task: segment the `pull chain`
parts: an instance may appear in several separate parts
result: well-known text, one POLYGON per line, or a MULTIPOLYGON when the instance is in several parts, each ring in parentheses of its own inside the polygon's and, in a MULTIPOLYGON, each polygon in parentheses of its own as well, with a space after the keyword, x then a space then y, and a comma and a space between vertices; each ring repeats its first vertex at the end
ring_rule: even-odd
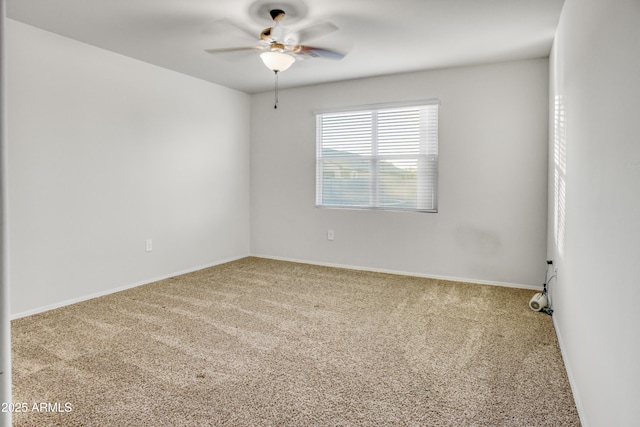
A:
POLYGON ((274 109, 277 109, 278 99, 278 71, 276 70, 274 71, 275 75, 275 100, 274 109))

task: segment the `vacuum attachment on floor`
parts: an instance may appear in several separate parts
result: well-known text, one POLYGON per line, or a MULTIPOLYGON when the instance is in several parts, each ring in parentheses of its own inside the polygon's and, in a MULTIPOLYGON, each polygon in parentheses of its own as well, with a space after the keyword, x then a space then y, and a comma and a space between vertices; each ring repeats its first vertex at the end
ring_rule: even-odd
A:
POLYGON ((529 307, 534 311, 540 311, 547 306, 548 301, 547 300, 547 296, 540 292, 534 295, 531 299, 529 303, 529 307))

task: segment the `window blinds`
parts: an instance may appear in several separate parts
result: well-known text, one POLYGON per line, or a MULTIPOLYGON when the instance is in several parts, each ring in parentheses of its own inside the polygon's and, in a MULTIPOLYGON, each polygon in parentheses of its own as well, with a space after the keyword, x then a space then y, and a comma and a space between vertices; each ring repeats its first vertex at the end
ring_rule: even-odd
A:
POLYGON ((354 111, 317 113, 317 173, 316 205, 322 207, 337 207, 406 210, 437 212, 438 142, 438 102, 431 102, 418 105, 371 108, 354 111))

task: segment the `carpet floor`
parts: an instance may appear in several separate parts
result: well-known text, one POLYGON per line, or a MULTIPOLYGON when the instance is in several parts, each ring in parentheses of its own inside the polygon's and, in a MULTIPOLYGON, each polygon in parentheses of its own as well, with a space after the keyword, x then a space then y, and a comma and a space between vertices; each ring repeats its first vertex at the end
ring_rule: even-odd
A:
POLYGON ((15 426, 353 426, 579 426, 579 420, 550 316, 529 310, 530 290, 499 287, 309 265, 250 257, 12 321, 13 395, 15 426))

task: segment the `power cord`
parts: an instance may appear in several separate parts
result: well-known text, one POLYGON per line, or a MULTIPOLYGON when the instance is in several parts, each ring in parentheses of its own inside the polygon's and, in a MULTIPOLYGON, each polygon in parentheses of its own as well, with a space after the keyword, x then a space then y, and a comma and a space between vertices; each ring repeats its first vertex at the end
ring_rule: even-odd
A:
POLYGON ((550 306, 550 299, 548 296, 548 290, 547 288, 551 281, 555 278, 557 279, 557 274, 554 274, 550 277, 548 277, 549 269, 552 264, 553 266, 553 260, 547 260, 547 267, 545 275, 545 281, 543 284, 543 290, 542 295, 547 297, 548 306, 544 307, 539 311, 541 311, 551 316, 553 314, 553 310, 550 306))

